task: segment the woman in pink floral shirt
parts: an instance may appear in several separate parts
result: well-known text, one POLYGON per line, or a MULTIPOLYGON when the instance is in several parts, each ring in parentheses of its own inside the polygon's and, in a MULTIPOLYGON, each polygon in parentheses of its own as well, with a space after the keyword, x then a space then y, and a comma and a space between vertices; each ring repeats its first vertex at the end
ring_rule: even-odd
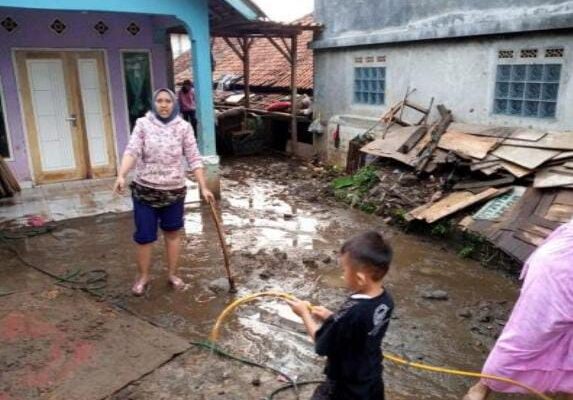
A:
POLYGON ((184 287, 184 283, 177 275, 177 271, 180 248, 180 230, 183 226, 184 203, 186 194, 184 158, 198 182, 205 200, 209 202, 214 200, 213 194, 206 187, 202 161, 191 125, 180 117, 175 94, 168 89, 160 89, 154 93, 152 105, 153 109, 143 117, 138 119, 123 157, 115 188, 116 193, 124 193, 127 173, 135 167, 135 177, 130 186, 132 192, 136 230, 133 238, 137 245, 137 260, 139 275, 132 289, 134 295, 143 295, 150 280, 149 274, 153 244, 157 239, 158 226, 163 232, 167 256, 168 282, 176 288, 184 287))

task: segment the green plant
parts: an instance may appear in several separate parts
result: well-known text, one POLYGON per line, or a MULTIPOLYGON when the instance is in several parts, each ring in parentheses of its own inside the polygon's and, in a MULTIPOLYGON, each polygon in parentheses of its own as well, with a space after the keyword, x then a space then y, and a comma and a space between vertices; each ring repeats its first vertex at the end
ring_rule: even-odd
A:
POLYGON ((405 225, 408 221, 407 222, 406 216, 408 212, 404 209, 400 208, 392 211, 392 216, 394 223, 401 225, 405 225))
POLYGON ((356 190, 362 193, 368 191, 378 180, 376 173, 376 169, 371 166, 367 166, 357 171, 357 173, 351 176, 346 176, 338 178, 333 180, 331 184, 335 190, 340 189, 356 190))
POLYGON ((366 166, 368 167, 361 168, 353 177, 354 182, 354 186, 361 191, 365 192, 372 188, 375 183, 379 180, 375 168, 371 166, 366 166))
POLYGON ((377 206, 374 204, 369 202, 365 202, 361 204, 359 208, 364 212, 370 214, 374 213, 377 209, 377 206))
POLYGON ((473 256, 476 250, 475 246, 471 244, 466 244, 458 253, 459 256, 463 258, 469 258, 473 256))
POLYGON ((435 236, 445 237, 446 236, 451 232, 451 224, 448 222, 442 222, 432 226, 431 230, 431 234, 435 236))
POLYGON ((336 190, 337 189, 341 189, 349 187, 354 185, 354 180, 352 176, 346 176, 339 178, 335 179, 332 183, 332 187, 336 190))

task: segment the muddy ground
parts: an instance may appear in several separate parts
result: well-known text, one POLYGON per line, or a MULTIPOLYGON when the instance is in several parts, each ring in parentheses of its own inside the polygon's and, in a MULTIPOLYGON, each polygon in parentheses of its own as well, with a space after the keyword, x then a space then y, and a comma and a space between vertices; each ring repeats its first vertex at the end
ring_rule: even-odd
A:
MULTIPOLYGON (((77 270, 104 269, 108 274, 107 285, 99 298, 84 293, 91 301, 101 301, 124 315, 130 314, 189 341, 205 341, 218 314, 234 299, 246 294, 268 290, 280 290, 328 307, 336 308, 346 296, 335 255, 342 242, 352 234, 367 229, 385 230, 395 250, 395 258, 386 285, 396 300, 396 311, 384 343, 385 351, 430 364, 478 371, 500 331, 517 296, 518 285, 515 279, 497 271, 484 269, 478 263, 461 258, 443 242, 405 234, 384 224, 382 218, 349 209, 325 197, 319 189, 324 172, 280 158, 261 157, 238 159, 224 164, 222 214, 239 291, 235 296, 227 293, 218 278, 223 277, 223 257, 208 209, 197 204, 189 206, 186 213, 185 241, 180 274, 189 283, 185 291, 175 293, 166 285, 162 250, 158 245, 154 260, 153 282, 145 297, 133 298, 129 292, 135 270, 131 215, 107 215, 62 223, 50 234, 9 241, 28 261, 60 275, 77 270)), ((107 400, 262 399, 284 384, 275 374, 220 357, 198 347, 191 348, 110 396, 107 400)), ((296 319, 281 302, 267 300, 242 307, 224 326, 220 345, 233 354, 273 367, 300 381, 321 379, 323 360, 313 354, 313 348, 296 319)), ((472 381, 463 378, 444 376, 408 369, 385 362, 385 380, 389 399, 459 399, 472 381)), ((44 277, 23 265, 1 244, 1 290, 21 292, 51 289, 44 277)), ((274 399, 295 399, 293 391, 285 391, 274 399)), ((309 398, 310 387, 301 388, 301 399, 309 398)), ((33 350, 14 347, 7 351, 16 354, 33 350)), ((526 397, 498 395, 493 399, 509 399, 526 397)), ((84 379, 82 383, 89 392, 90 380, 84 379)), ((0 369, 15 368, 1 363, 0 369)))

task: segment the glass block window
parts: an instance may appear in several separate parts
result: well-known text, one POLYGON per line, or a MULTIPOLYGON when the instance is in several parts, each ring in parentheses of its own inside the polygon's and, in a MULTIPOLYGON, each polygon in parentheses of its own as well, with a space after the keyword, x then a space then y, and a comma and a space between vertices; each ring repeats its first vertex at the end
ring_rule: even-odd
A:
POLYGON ((385 98, 385 67, 354 67, 354 103, 376 105, 384 104, 385 98))
POLYGON ((494 113, 516 116, 543 118, 555 118, 561 70, 561 64, 507 64, 505 65, 498 65, 497 70, 494 100, 494 113))

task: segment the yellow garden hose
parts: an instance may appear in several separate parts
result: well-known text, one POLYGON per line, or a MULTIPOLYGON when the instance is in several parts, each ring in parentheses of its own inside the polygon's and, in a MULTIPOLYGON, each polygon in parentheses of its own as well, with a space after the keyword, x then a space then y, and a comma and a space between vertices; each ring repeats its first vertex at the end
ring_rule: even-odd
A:
MULTIPOLYGON (((464 371, 453 369, 432 366, 424 364, 412 362, 398 356, 387 353, 383 353, 383 357, 397 364, 405 365, 414 368, 427 371, 452 375, 470 377, 484 379, 493 380, 517 386, 535 395, 539 398, 545 400, 552 400, 551 398, 529 386, 508 378, 492 375, 475 372, 464 371)), ((297 301, 298 300, 295 296, 285 293, 269 291, 248 295, 237 300, 232 303, 219 315, 213 328, 210 337, 211 342, 215 344, 218 339, 222 325, 226 318, 236 310, 236 308, 243 304, 257 299, 263 297, 267 297, 280 299, 297 301)))

